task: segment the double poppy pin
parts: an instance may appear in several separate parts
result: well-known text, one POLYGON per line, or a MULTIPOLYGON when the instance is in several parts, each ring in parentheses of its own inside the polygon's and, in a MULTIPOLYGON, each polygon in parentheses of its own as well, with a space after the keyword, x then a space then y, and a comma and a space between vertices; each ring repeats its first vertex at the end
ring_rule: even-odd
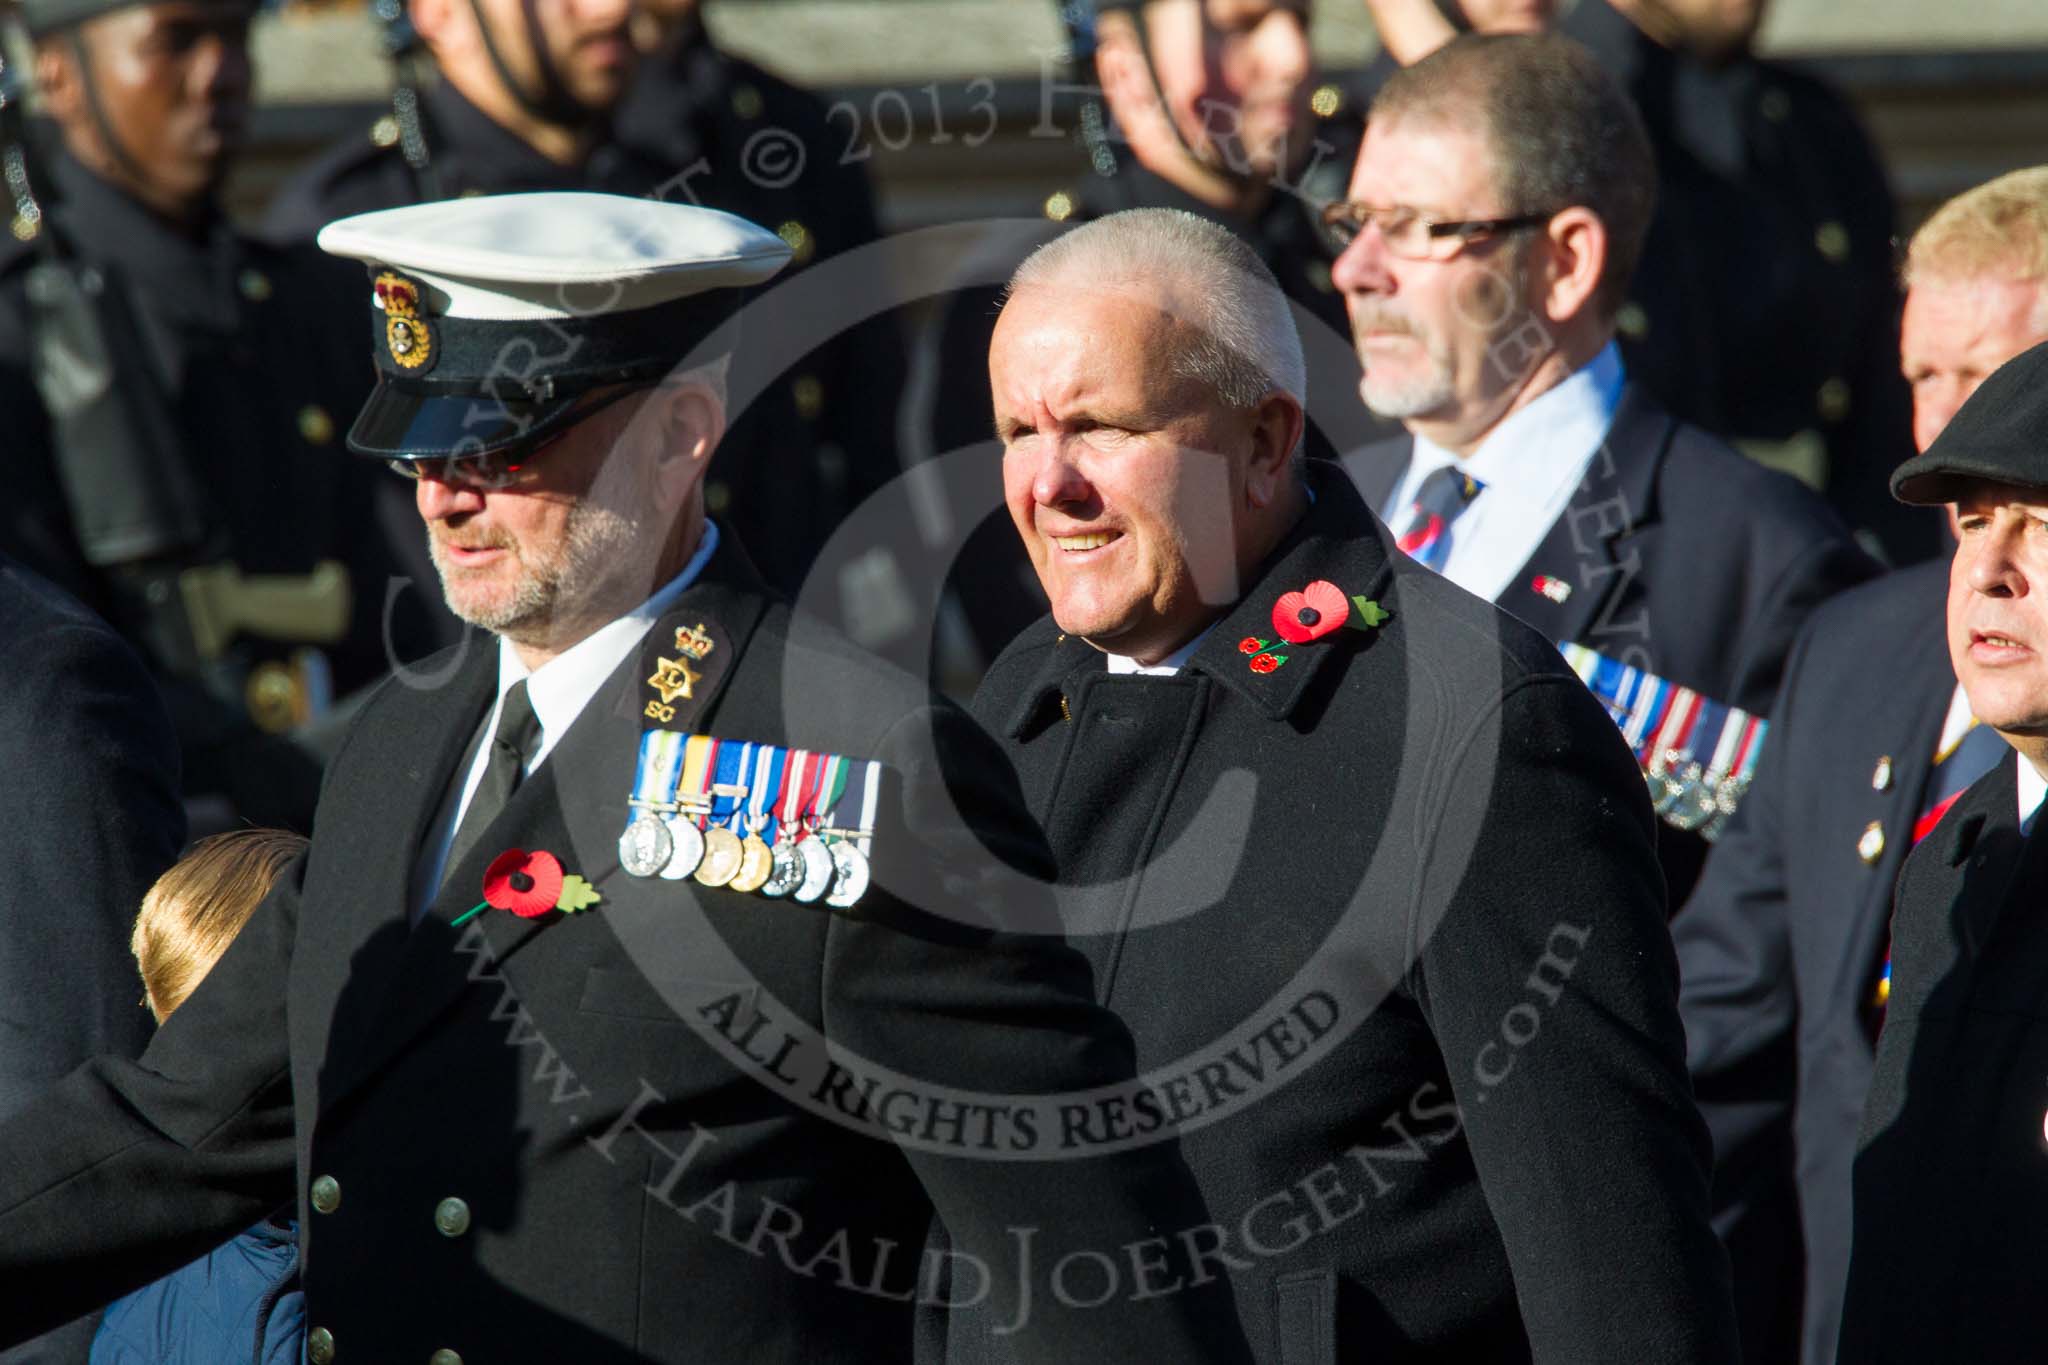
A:
POLYGON ((569 914, 584 910, 601 900, 600 894, 586 879, 565 872, 559 859, 548 851, 511 849, 501 854, 486 868, 482 881, 483 901, 452 922, 456 928, 487 909, 502 909, 522 918, 535 918, 557 909, 569 914))
POLYGON ((1314 580, 1301 589, 1283 593, 1275 603, 1271 619, 1278 641, 1250 635, 1239 643, 1240 653, 1250 656, 1249 667, 1254 673, 1271 673, 1286 663, 1291 655, 1276 647, 1281 641, 1288 645, 1302 645, 1320 640, 1346 625, 1359 630, 1374 630, 1390 618, 1391 613, 1374 600, 1360 596, 1347 596, 1340 587, 1326 580, 1314 580))

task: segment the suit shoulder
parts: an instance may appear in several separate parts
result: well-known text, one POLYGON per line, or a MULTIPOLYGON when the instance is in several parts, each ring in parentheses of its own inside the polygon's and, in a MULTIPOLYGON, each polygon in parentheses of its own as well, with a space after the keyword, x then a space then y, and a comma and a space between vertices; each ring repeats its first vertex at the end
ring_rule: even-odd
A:
POLYGON ((1768 468, 1702 428, 1681 421, 1673 435, 1659 478, 1658 495, 1667 518, 1711 510, 1721 517, 1775 532, 1796 528, 1814 534, 1848 541, 1851 533, 1819 494, 1793 476, 1768 468))
MULTIPOLYGON (((1948 576, 1945 562, 1932 561, 1883 575, 1840 592, 1818 605, 1804 627, 1805 647, 1808 657, 1831 662, 1822 672, 1837 682, 1820 685, 1852 684, 1869 680, 1868 659, 1887 656, 1904 668, 1920 657, 1918 649, 1901 649, 1901 641, 1921 634, 1938 638, 1945 632, 1945 604, 1948 576)), ((1946 649, 1927 650, 1928 666, 1945 679, 1950 675, 1946 649)), ((1907 680, 1892 676, 1887 685, 1900 686, 1907 680)))
POLYGON ((817 729, 815 747, 824 747, 828 736, 845 745, 872 745, 906 718, 960 710, 922 680, 864 648, 818 618, 775 597, 768 602, 745 648, 743 668, 747 687, 780 687, 783 711, 794 735, 817 729))

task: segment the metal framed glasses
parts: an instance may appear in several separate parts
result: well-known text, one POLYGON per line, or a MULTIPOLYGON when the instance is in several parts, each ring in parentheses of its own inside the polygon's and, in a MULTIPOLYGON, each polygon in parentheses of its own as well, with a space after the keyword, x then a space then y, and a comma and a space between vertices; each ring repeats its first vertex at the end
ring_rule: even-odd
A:
POLYGON ((1401 207, 1375 208, 1356 201, 1337 201, 1326 206, 1320 215, 1322 228, 1337 250, 1347 249, 1369 225, 1376 226, 1387 252, 1405 260, 1448 261, 1475 240, 1539 226, 1548 222, 1555 214, 1547 212, 1488 219, 1456 220, 1432 219, 1412 209, 1401 207))

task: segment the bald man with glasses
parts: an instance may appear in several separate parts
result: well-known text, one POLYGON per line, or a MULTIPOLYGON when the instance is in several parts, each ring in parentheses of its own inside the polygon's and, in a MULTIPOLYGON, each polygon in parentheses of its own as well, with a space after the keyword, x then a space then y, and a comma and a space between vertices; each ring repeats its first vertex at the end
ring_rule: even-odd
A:
POLYGON ((1792 637, 1812 606, 1873 572, 1845 529, 1813 493, 1672 417, 1630 381, 1614 341, 1615 324, 1653 212, 1654 167, 1640 119, 1623 91, 1576 45, 1549 36, 1464 36, 1390 79, 1374 103, 1347 199, 1327 207, 1323 223, 1341 252, 1332 275, 1347 301, 1367 407, 1406 426, 1407 435, 1351 452, 1345 465, 1404 550, 1468 590, 1509 610, 1558 643, 1625 730, 1663 820, 1659 848, 1674 906, 1695 879, 1708 842, 1740 800, 1792 637))

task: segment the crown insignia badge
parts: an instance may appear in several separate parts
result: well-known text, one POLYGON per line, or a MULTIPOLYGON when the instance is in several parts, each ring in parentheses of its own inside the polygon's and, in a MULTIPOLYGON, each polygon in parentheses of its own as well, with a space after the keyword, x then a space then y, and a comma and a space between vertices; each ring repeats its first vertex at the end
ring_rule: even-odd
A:
POLYGON ((675 649, 695 661, 701 661, 715 649, 715 643, 705 630, 702 622, 690 627, 678 628, 675 633, 675 649))
POLYGON ((385 312, 385 336, 388 353, 395 364, 406 370, 422 370, 430 365, 435 353, 435 339, 430 325, 422 309, 419 288, 415 282, 390 270, 378 274, 374 284, 374 292, 385 312))

